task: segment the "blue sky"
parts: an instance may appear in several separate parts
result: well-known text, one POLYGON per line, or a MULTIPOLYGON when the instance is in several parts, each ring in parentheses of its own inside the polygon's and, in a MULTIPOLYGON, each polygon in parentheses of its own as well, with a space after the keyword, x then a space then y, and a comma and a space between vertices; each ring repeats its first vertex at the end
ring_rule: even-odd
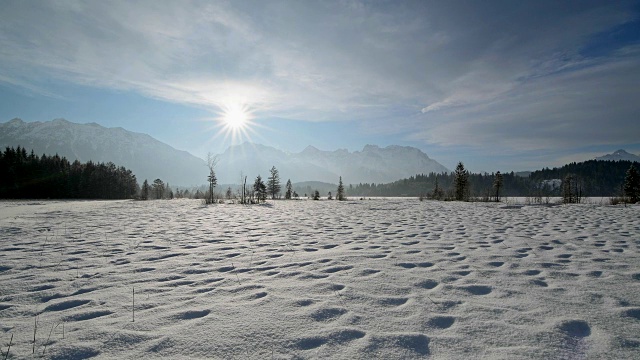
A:
POLYGON ((48 121, 59 117, 78 123, 92 122, 148 134, 175 147, 202 157, 208 152, 220 153, 234 141, 246 141, 247 137, 234 139, 221 133, 221 110, 232 105, 250 110, 253 125, 247 130, 249 140, 296 153, 310 145, 326 150, 341 148, 358 151, 366 144, 415 146, 451 169, 460 160, 472 171, 525 170, 584 160, 622 148, 640 154, 640 4, 636 1, 201 1, 4 1, 0 2, 0 120, 48 121))

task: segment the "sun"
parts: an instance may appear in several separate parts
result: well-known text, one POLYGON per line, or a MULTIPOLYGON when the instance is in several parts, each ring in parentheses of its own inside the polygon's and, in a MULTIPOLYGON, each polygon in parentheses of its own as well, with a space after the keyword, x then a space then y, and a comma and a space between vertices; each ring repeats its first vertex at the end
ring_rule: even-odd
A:
POLYGON ((214 119, 216 124, 215 127, 219 129, 214 137, 223 136, 225 140, 230 138, 234 144, 235 143, 246 140, 250 140, 251 134, 255 133, 253 127, 258 126, 253 122, 254 116, 253 111, 255 110, 244 102, 229 100, 219 106, 218 116, 214 119))
POLYGON ((249 117, 250 113, 242 106, 236 105, 232 105, 225 108, 222 116, 222 120, 228 130, 235 131, 242 130, 248 125, 249 121, 249 117))

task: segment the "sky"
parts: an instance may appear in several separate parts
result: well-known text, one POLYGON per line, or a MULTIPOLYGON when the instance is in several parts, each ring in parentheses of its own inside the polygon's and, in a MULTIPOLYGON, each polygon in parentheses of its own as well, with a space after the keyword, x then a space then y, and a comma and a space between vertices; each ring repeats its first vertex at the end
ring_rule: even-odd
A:
POLYGON ((591 158, 621 149, 640 154, 640 3, 636 1, 192 1, 44 1, 0 0, 0 123, 19 117, 25 121, 48 121, 60 117, 76 123, 94 123, 148 134, 174 147, 204 158, 208 152, 220 153, 233 143, 250 141, 297 153, 309 145, 325 150, 361 150, 365 144, 415 146, 452 170, 460 160, 472 171, 510 171, 533 170, 591 158), (230 109, 239 109, 250 121, 243 131, 229 132, 223 121, 230 109))

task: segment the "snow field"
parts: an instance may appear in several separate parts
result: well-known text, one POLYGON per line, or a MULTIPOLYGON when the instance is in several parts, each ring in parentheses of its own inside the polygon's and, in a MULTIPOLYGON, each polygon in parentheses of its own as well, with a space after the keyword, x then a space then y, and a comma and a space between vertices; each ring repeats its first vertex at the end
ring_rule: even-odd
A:
POLYGON ((430 358, 441 359, 625 359, 640 358, 640 206, 623 208, 593 204, 562 206, 511 206, 477 203, 420 202, 414 199, 378 199, 346 202, 279 201, 259 206, 224 205, 202 206, 195 200, 87 202, 0 202, 0 344, 4 355, 13 334, 9 358, 81 359, 92 358, 313 359, 430 358))

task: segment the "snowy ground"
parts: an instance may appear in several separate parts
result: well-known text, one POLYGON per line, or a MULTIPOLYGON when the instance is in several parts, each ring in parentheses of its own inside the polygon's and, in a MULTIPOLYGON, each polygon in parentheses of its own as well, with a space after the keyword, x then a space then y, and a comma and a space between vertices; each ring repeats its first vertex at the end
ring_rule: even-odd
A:
POLYGON ((179 358, 226 359, 286 359, 305 358, 366 359, 424 358, 449 359, 640 359, 640 207, 614 207, 595 204, 564 206, 507 206, 503 204, 420 202, 414 199, 347 201, 280 201, 264 206, 219 205, 203 207, 199 201, 99 202, 0 202, 0 345, 3 359, 13 334, 9 359, 41 357, 55 359, 102 358, 106 359, 179 358), (135 322, 132 306, 135 290, 135 322))

